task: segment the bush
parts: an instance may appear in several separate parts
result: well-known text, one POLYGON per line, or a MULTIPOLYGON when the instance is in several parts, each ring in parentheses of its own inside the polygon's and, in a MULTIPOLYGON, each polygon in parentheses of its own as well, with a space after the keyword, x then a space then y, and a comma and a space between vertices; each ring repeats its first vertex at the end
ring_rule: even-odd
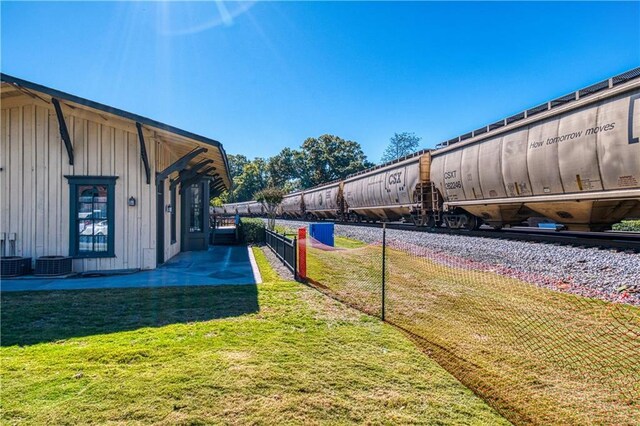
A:
POLYGON ((612 229, 616 231, 623 231, 640 232, 640 220, 627 220, 613 225, 612 229))
POLYGON ((245 243, 254 244, 260 244, 265 242, 265 224, 263 220, 254 218, 241 218, 240 222, 239 231, 240 240, 245 243))

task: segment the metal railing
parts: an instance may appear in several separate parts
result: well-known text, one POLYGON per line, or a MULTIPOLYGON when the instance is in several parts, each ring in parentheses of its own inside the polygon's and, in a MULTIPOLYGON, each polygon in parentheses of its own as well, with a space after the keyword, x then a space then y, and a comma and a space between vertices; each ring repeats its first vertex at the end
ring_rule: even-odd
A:
POLYGON ((265 237, 266 243, 287 268, 291 270, 295 277, 297 275, 297 238, 288 238, 283 234, 279 234, 276 232, 265 229, 265 237))
POLYGON ((226 226, 236 226, 236 217, 234 216, 216 216, 215 219, 215 228, 218 228, 226 226))

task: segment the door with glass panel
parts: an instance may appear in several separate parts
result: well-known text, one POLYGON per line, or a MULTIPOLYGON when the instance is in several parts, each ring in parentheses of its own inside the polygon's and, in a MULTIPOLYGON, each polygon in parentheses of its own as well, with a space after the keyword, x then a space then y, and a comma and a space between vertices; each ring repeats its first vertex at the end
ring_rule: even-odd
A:
POLYGON ((183 199, 182 206, 182 251, 203 250, 208 250, 209 234, 208 205, 209 203, 209 187, 207 182, 201 181, 182 188, 182 195, 183 199))

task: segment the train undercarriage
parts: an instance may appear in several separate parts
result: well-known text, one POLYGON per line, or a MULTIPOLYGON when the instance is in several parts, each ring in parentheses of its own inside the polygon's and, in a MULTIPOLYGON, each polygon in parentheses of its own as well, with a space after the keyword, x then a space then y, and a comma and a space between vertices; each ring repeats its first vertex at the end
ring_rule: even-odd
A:
POLYGON ((337 210, 317 212, 307 212, 291 219, 302 218, 309 220, 332 220, 345 223, 368 223, 402 221, 421 227, 435 228, 444 226, 448 228, 471 231, 479 229, 484 224, 496 229, 522 225, 537 226, 538 222, 548 222, 569 230, 582 231, 605 231, 611 229, 612 224, 634 212, 636 216, 640 216, 640 200, 634 198, 623 200, 584 200, 571 203, 565 201, 547 200, 543 203, 510 202, 498 204, 484 203, 469 204, 463 207, 444 202, 438 191, 430 184, 423 188, 418 186, 414 194, 414 205, 380 207, 376 206, 355 208, 342 207, 337 210))

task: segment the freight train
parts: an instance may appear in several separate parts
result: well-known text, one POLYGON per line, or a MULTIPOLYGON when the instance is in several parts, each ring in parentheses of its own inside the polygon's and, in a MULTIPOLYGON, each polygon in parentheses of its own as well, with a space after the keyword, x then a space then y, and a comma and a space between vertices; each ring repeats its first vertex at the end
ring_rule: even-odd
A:
MULTIPOLYGON (((604 230, 623 219, 640 218, 640 67, 517 114, 437 145, 434 150, 424 150, 323 185, 286 195, 278 211, 279 217, 352 221, 411 221, 418 226, 445 226, 456 229, 475 229, 484 223, 497 228, 521 223, 529 218, 545 217, 574 230, 604 230)), ((263 215, 265 210, 254 201, 223 206, 226 214, 231 212, 243 215, 263 215)))

